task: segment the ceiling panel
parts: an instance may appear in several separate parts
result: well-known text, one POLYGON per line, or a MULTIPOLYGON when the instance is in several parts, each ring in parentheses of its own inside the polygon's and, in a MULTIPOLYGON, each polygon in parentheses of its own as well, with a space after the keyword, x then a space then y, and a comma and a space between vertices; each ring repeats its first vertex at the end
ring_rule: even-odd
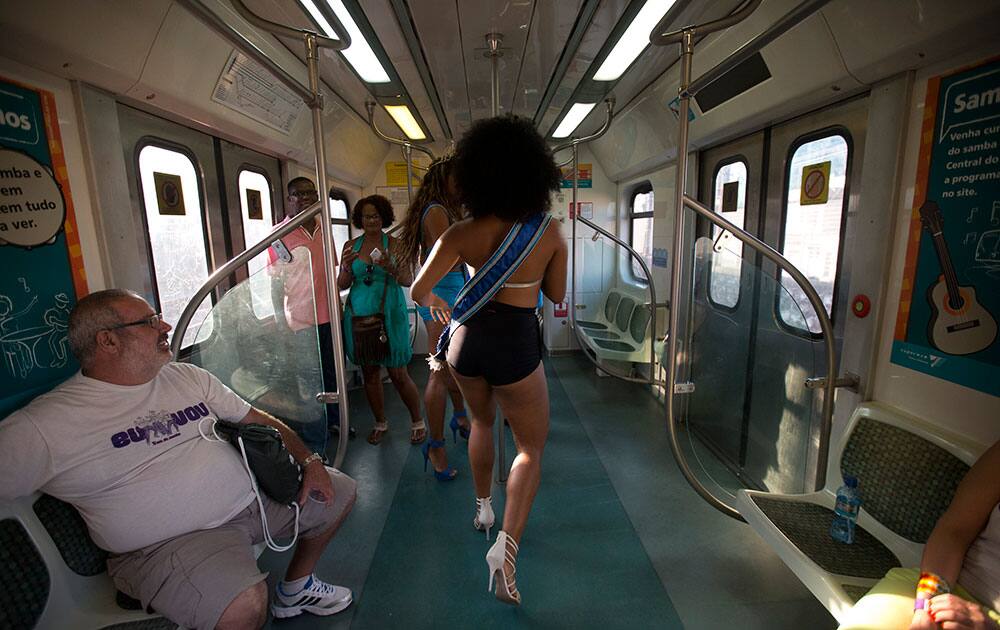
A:
POLYGON ((567 104, 577 85, 588 70, 631 0, 602 0, 568 68, 548 106, 539 121, 539 130, 544 134, 548 133, 556 118, 567 104))
MULTIPOLYGON (((465 65, 461 43, 462 31, 460 26, 456 0, 421 0, 408 3, 416 33, 438 92, 438 96, 454 136, 460 135, 465 127, 457 128, 458 120, 469 121, 468 93, 465 77, 465 65)), ((425 117, 432 116, 433 111, 422 111, 425 117)))
MULTIPOLYGON (((539 124, 539 130, 544 134, 550 133, 559 115, 568 104, 577 86, 586 74, 629 2, 625 0, 616 1, 604 0, 601 5, 574 61, 539 124)), ((622 111, 642 92, 676 62, 679 56, 679 45, 666 46, 648 46, 615 84, 608 94, 616 99, 616 111, 622 111)), ((689 1, 677 3, 671 27, 693 24, 703 24, 728 14, 744 0, 716 0, 710 3, 689 1)), ((579 126, 575 136, 590 133, 600 127, 605 117, 604 107, 595 107, 579 126)))
POLYGON ((509 110, 519 115, 530 117, 534 117, 549 82, 583 5, 583 0, 562 0, 558 2, 536 2, 524 49, 518 74, 518 81, 509 97, 505 97, 504 102, 510 104, 509 110))

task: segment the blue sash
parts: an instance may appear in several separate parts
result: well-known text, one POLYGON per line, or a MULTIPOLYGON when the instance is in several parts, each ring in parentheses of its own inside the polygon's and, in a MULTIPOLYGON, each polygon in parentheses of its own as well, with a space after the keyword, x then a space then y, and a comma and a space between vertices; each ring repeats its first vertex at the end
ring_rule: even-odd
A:
POLYGON ((529 217, 527 221, 514 224, 498 248, 459 292, 449 325, 444 329, 437 345, 437 350, 433 357, 437 361, 444 362, 451 335, 490 301, 533 250, 543 234, 551 219, 551 215, 546 212, 540 212, 529 217))

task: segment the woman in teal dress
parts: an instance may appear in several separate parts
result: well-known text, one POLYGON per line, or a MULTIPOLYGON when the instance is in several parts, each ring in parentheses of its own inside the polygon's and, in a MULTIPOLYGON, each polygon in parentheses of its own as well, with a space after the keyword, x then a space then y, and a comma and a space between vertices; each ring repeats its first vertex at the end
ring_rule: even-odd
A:
POLYGON ((406 368, 412 355, 405 297, 401 287, 412 284, 413 272, 409 265, 397 263, 399 242, 382 231, 394 221, 393 209, 388 199, 378 194, 360 199, 354 206, 351 218, 354 226, 364 230, 364 235, 345 243, 338 275, 339 290, 351 289, 343 319, 344 340, 347 357, 362 368, 366 396, 375 418, 375 423, 368 437, 369 444, 379 444, 388 430, 384 409, 381 368, 386 367, 390 378, 411 416, 410 443, 419 445, 426 439, 426 427, 421 417, 419 393, 406 368), (352 323, 352 317, 371 315, 379 311, 385 294, 384 313, 389 352, 380 363, 363 364, 356 361, 352 323))

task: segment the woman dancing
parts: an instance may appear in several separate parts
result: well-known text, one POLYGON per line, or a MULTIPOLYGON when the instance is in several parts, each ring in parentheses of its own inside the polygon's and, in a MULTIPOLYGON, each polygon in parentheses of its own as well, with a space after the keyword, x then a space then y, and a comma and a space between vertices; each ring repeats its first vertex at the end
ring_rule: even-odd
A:
MULTIPOLYGON (((416 268, 426 259, 431 249, 443 232, 461 217, 449 188, 450 160, 442 159, 432 163, 427 172, 404 220, 399 242, 401 262, 416 268)), ((454 412, 450 424, 455 442, 459 433, 468 441, 470 432, 464 400, 448 369, 431 371, 424 395, 431 439, 423 447, 425 470, 429 460, 438 481, 448 481, 457 477, 457 470, 449 466, 445 451, 444 424, 446 396, 450 396, 454 412)), ((431 291, 452 307, 466 280, 464 266, 459 264, 446 273, 431 291)), ((447 322, 445 318, 435 319, 429 308, 421 306, 418 311, 425 325, 429 345, 434 348, 447 322)))
POLYGON ((560 175, 550 151, 530 120, 510 115, 479 121, 460 141, 452 162, 458 194, 472 218, 453 224, 439 239, 411 288, 411 296, 438 316, 452 319, 440 342, 437 357, 446 359, 473 414, 469 455, 476 493, 475 527, 488 532, 494 521, 490 492, 494 459, 492 431, 496 402, 510 425, 518 451, 509 474, 502 528, 486 556, 491 588, 496 578, 496 598, 516 606, 521 600, 515 580, 515 564, 526 521, 540 481, 541 461, 549 426, 549 404, 546 380, 541 360, 541 338, 536 315, 539 287, 552 302, 562 302, 566 292, 567 246, 549 212, 551 192, 558 190, 560 175), (459 295, 454 310, 431 289, 461 261, 473 267, 475 274, 459 295))

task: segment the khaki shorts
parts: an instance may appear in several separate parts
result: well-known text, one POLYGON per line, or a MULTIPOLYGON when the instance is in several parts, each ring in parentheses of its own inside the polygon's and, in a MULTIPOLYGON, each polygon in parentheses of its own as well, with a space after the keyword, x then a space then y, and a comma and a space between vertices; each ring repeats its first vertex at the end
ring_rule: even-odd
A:
MULTIPOLYGON (((118 589, 141 601, 142 605, 187 628, 214 628, 227 607, 241 592, 266 579, 267 574, 259 571, 252 546, 264 540, 259 507, 255 499, 248 507, 227 523, 214 529, 196 531, 125 554, 111 556, 108 561, 109 573, 118 589)), ((308 539, 338 527, 352 508, 356 497, 356 482, 349 476, 327 467, 333 485, 334 499, 328 506, 308 498, 299 515, 299 538, 308 539)), ((289 539, 294 532, 295 511, 262 495, 269 531, 274 539, 289 539)))

